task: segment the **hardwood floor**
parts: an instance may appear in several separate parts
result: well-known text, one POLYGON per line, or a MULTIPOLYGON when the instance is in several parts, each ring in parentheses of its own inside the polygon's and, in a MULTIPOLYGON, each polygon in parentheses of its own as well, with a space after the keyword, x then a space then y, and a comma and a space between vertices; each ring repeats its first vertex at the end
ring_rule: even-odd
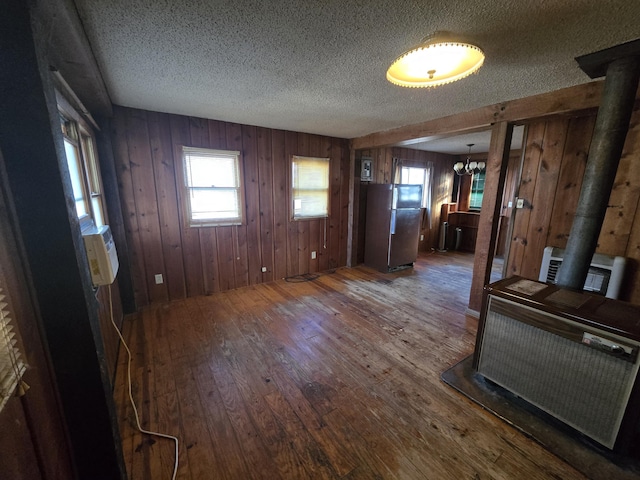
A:
MULTIPOLYGON (((478 321, 465 315, 471 279, 472 255, 452 252, 431 254, 420 258, 413 269, 385 275, 365 267, 339 269, 308 282, 279 281, 151 307, 125 320, 125 331, 134 355, 134 395, 140 407, 143 426, 180 437, 179 479, 456 479, 579 479, 585 477, 531 440, 442 383, 440 373, 472 352, 478 321)), ((173 466, 173 447, 170 441, 143 436, 135 431, 132 411, 126 400, 126 367, 121 348, 115 394, 117 400, 129 479, 170 479, 173 466)))

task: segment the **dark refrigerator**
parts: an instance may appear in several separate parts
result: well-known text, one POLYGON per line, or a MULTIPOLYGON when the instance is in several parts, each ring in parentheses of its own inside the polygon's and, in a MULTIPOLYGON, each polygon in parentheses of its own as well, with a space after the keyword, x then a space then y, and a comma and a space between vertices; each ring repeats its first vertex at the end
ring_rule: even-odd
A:
POLYGON ((417 257, 421 219, 422 185, 386 184, 370 184, 368 188, 366 218, 365 257, 365 264, 381 271, 386 272, 413 265, 417 257))

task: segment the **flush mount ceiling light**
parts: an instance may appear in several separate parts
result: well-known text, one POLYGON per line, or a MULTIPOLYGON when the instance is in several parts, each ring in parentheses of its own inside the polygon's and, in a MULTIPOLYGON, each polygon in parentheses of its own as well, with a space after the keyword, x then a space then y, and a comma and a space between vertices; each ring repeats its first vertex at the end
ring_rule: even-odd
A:
POLYGON ((437 32, 425 38, 418 46, 399 56, 391 65, 387 71, 387 80, 396 85, 407 87, 433 87, 457 81, 477 71, 482 65, 485 59, 484 52, 477 46, 454 39, 448 32, 437 32))

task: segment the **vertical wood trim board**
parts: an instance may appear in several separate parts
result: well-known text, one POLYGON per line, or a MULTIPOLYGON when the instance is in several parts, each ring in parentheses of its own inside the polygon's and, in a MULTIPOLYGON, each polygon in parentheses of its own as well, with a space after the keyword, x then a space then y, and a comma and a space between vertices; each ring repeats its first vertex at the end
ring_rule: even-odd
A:
MULTIPOLYGON (((525 143, 525 150, 520 183, 517 192, 517 197, 524 200, 524 207, 516 210, 508 259, 508 276, 515 275, 522 275, 521 271, 523 262, 526 257, 525 252, 529 253, 527 249, 530 220, 532 208, 548 208, 548 204, 534 206, 530 203, 534 194, 544 142, 546 127, 546 122, 542 121, 530 125, 525 143)), ((540 260, 542 254, 540 251, 540 260)))
MULTIPOLYGON (((130 246, 130 257, 135 300, 138 308, 147 304, 206 294, 269 281, 293 275, 315 272, 346 265, 348 228, 349 186, 352 176, 347 140, 328 137, 120 107, 115 106, 112 139, 126 233, 130 246), (238 150, 242 152, 246 205, 246 222, 240 226, 188 228, 180 204, 180 177, 176 171, 182 145, 216 149, 238 150), (331 158, 329 219, 290 221, 290 160, 292 154, 331 158), (155 284, 155 274, 163 274, 163 284, 155 284), (311 260, 311 251, 316 251, 318 258, 311 260)), ((382 178, 391 174, 383 171, 382 178)))
POLYGON ((482 296, 483 288, 490 280, 493 258, 497 240, 502 197, 506 178, 506 174, 509 161, 509 150, 514 126, 505 122, 498 122, 492 128, 491 138, 486 167, 486 177, 481 209, 478 226, 478 231, 475 248, 473 277, 470 291, 469 310, 480 311, 482 304, 482 296))

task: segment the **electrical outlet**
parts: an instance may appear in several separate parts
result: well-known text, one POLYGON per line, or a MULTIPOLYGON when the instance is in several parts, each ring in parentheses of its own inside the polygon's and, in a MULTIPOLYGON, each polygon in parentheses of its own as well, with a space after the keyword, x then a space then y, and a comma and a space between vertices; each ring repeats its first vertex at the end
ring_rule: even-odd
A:
POLYGON ((521 209, 524 208, 524 199, 520 198, 519 197, 516 201, 516 207, 517 209, 521 209))
POLYGON ((424 241, 424 235, 422 235, 424 234, 420 235, 420 241, 424 241))
POLYGON ((161 274, 156 274, 155 277, 155 283, 158 284, 163 284, 163 275, 161 274))
POLYGON ((311 254, 311 259, 316 259, 317 256, 316 251, 312 251, 311 254))
POLYGON ((262 267, 261 271, 264 273, 267 272, 267 267, 262 267))

